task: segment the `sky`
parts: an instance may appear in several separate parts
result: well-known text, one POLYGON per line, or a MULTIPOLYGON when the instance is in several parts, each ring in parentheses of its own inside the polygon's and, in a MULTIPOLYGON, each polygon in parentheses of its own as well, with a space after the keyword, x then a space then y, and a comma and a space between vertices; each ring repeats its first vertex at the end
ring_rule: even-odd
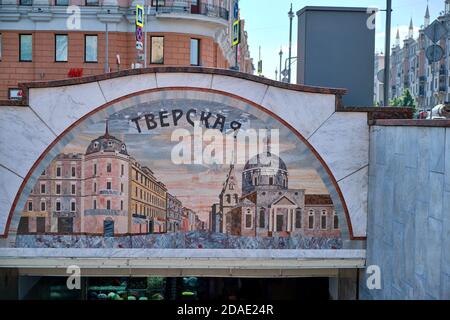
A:
MULTIPOLYGON (((268 0, 240 0, 240 10, 241 19, 245 19, 245 29, 248 33, 251 56, 254 60, 255 68, 257 64, 259 51, 261 45, 261 57, 263 61, 263 76, 275 79, 275 69, 279 68, 279 53, 281 46, 283 53, 283 69, 285 59, 288 55, 289 33, 289 21, 287 13, 292 2, 294 14, 306 6, 328 6, 373 7, 383 10, 386 6, 386 0, 278 0, 274 1, 268 0)), ((407 37, 410 20, 412 17, 416 38, 419 29, 423 24, 427 0, 392 0, 392 35, 391 43, 394 43, 397 27, 400 31, 400 39, 407 37)), ((376 27, 375 46, 377 52, 384 52, 385 30, 385 12, 378 12, 376 19, 376 27)), ((444 10, 444 0, 429 0, 428 2, 432 21, 438 16, 439 12, 444 10)), ((296 57, 297 33, 297 16, 293 18, 292 57, 296 57)), ((296 78, 296 62, 292 66, 292 83, 296 78)))

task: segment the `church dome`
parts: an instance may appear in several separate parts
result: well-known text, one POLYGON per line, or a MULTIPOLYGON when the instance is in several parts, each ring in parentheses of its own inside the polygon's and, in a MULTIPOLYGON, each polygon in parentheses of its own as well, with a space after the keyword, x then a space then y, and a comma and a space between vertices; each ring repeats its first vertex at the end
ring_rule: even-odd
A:
POLYGON ((280 170, 287 171, 287 168, 285 162, 279 157, 271 153, 268 153, 264 154, 259 154, 252 158, 248 161, 247 162, 244 167, 244 171, 247 170, 256 169, 254 168, 262 169, 264 168, 266 172, 268 170, 266 169, 280 170))
POLYGON ((92 154, 98 152, 117 152, 124 155, 128 155, 127 151, 126 146, 122 141, 113 136, 109 134, 108 129, 108 124, 107 122, 105 134, 91 141, 86 151, 86 155, 92 154))

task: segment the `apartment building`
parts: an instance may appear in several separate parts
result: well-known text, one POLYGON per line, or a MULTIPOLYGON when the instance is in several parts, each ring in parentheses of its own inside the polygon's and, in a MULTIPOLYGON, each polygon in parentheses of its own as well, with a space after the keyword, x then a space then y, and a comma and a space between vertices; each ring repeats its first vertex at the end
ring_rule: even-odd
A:
POLYGON ((161 65, 182 66, 197 66, 221 68, 235 67, 237 62, 243 72, 254 72, 247 43, 247 33, 241 28, 242 43, 238 48, 238 56, 231 44, 231 30, 234 17, 231 13, 235 0, 141 0, 137 1, 125 0, 0 0, 0 100, 20 98, 18 83, 36 80, 52 80, 73 77, 93 75, 135 67, 137 62, 144 58, 142 66, 157 66, 161 65), (146 15, 143 31, 146 45, 140 55, 136 47, 135 6, 144 4, 146 15))

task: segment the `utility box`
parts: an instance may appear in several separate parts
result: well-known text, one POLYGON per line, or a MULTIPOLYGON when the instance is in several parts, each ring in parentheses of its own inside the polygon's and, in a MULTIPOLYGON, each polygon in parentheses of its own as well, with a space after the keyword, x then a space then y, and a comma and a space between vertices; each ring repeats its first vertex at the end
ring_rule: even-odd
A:
POLYGON ((348 89, 348 93, 342 98, 345 106, 373 106, 373 94, 375 34, 374 21, 371 17, 372 12, 366 8, 334 7, 315 7, 307 6, 297 12, 298 19, 297 64, 297 84, 329 87, 344 88, 348 89))

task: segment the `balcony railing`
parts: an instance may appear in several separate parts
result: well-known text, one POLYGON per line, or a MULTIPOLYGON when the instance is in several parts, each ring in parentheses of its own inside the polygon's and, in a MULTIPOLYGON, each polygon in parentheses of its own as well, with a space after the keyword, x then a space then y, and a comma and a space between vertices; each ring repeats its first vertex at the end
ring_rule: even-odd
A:
POLYGON ((191 1, 174 1, 172 2, 166 1, 162 4, 162 0, 158 6, 156 6, 156 0, 151 9, 160 14, 169 13, 194 14, 198 14, 210 17, 216 18, 220 18, 228 21, 229 17, 229 11, 225 8, 219 6, 208 4, 196 4, 191 1))

